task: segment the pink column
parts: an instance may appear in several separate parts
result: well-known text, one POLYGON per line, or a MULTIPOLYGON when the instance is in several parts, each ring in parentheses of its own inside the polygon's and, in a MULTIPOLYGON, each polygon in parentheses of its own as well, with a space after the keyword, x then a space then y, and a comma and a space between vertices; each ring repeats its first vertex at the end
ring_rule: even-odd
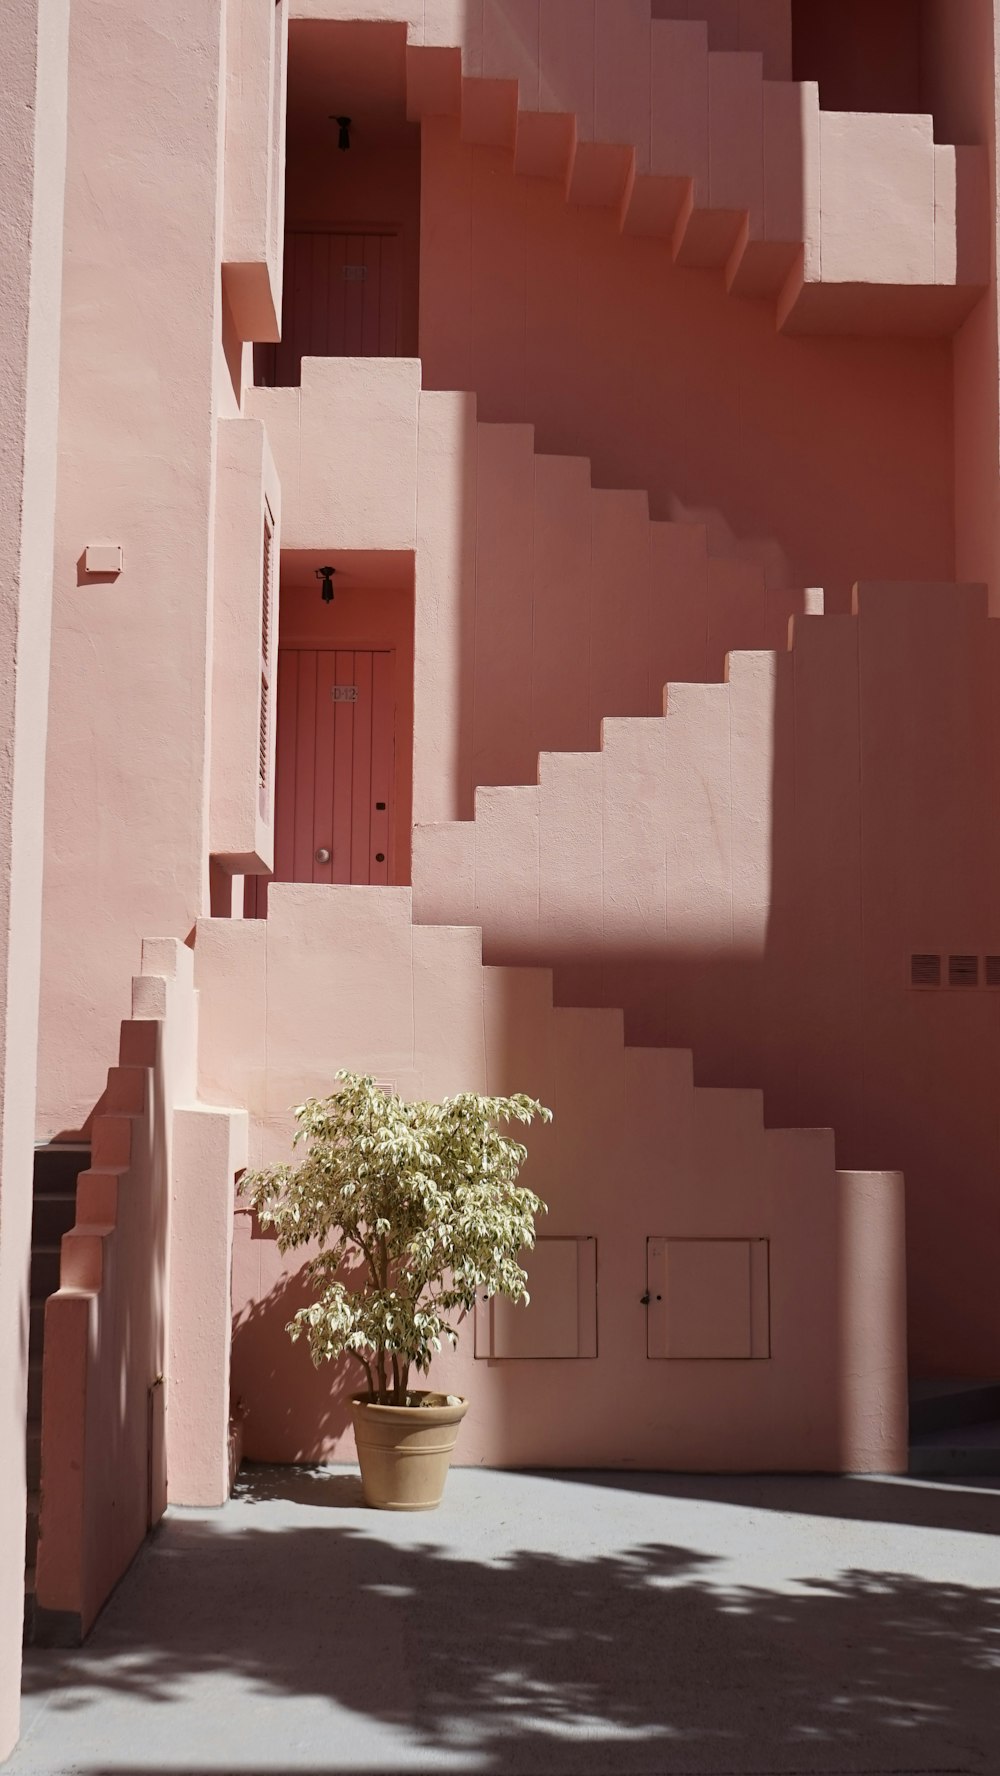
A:
POLYGON ((0 258, 5 270, 0 295, 0 655, 5 663, 0 692, 0 1225, 0 1557, 0 1761, 12 1750, 18 1731, 24 1575, 26 1367, 40 921, 45 725, 49 655, 65 145, 68 0, 13 0, 5 7, 0 61, 0 140, 3 144, 4 175, 0 188, 0 258))
POLYGON ((224 66, 221 7, 178 0, 74 0, 71 23, 58 485, 46 811, 46 851, 37 1120, 42 1134, 80 1127, 101 1092, 143 937, 151 933, 183 937, 208 902, 214 494, 222 332, 234 350, 233 327, 223 310, 219 269, 221 142, 224 66), (123 568, 115 575, 87 573, 84 550, 95 542, 122 546, 123 568))

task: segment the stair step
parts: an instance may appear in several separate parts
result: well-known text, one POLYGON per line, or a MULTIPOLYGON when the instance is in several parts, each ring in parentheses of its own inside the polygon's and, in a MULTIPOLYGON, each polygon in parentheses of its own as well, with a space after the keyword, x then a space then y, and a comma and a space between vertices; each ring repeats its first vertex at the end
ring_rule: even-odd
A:
POLYGON ((29 1494, 37 1492, 40 1485, 41 1455, 41 1426, 29 1427, 26 1433, 26 1471, 29 1494))
POLYGON ((39 1496, 36 1490, 29 1490, 27 1505, 25 1563, 27 1568, 34 1569, 36 1561, 38 1538, 39 1514, 39 1496))
POLYGON ((36 1586, 35 1569, 34 1565, 27 1565, 25 1573, 24 1601, 22 1639, 23 1645, 27 1647, 33 1644, 34 1638, 36 1586))
POLYGON ((918 1434, 910 1439, 909 1474, 916 1477, 978 1476, 983 1477, 1000 1477, 1000 1417, 991 1421, 918 1434))
POLYGON ((911 1439, 963 1427, 979 1425, 1000 1419, 1000 1381, 955 1378, 915 1380, 910 1385, 910 1425, 911 1439))
POLYGON ((59 1288, 60 1248, 58 1244, 34 1245, 31 1256, 30 1287, 32 1298, 46 1298, 59 1288))
POLYGON ((32 1230, 32 1242, 43 1245, 57 1244, 74 1223, 76 1208, 76 1188, 71 1191, 36 1194, 33 1207, 32 1230))
POLYGON ((89 1144, 77 1143, 53 1143, 36 1147, 34 1151, 34 1169, 33 1176, 35 1196, 64 1195, 74 1190, 79 1173, 89 1167, 91 1150, 89 1144))

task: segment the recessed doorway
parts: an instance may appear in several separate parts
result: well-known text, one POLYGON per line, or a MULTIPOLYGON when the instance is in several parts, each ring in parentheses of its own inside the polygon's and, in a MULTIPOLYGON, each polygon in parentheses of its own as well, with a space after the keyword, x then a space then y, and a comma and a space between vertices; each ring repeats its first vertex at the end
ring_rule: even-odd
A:
POLYGON ((277 666, 274 867, 272 878, 246 878, 244 908, 247 917, 266 917, 269 880, 334 885, 404 885, 409 882, 412 791, 413 633, 412 564, 406 561, 407 584, 373 583, 393 573, 382 556, 341 560, 332 603, 324 603, 311 556, 293 552, 282 557, 281 615, 277 666))
POLYGON ((406 116, 406 29, 396 24, 301 20, 291 22, 289 40, 286 206, 281 343, 255 347, 255 381, 262 386, 298 386, 303 356, 417 356, 418 346, 420 195, 420 126, 406 116))

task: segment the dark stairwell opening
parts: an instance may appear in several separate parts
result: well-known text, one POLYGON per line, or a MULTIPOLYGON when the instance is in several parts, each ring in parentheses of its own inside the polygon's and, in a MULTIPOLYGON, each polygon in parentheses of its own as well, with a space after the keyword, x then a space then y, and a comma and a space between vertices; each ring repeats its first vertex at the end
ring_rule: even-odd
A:
POLYGON ((980 139, 975 120, 975 92, 970 80, 969 58, 962 56, 955 35, 955 0, 792 0, 792 42, 794 79, 818 82, 823 110, 933 115, 935 140, 948 143, 969 143, 980 139))
POLYGON ((285 244, 281 343, 255 347, 255 380, 258 386, 298 386, 303 356, 393 357, 417 355, 420 201, 420 126, 406 115, 405 26, 297 20, 290 28, 289 49, 285 244))

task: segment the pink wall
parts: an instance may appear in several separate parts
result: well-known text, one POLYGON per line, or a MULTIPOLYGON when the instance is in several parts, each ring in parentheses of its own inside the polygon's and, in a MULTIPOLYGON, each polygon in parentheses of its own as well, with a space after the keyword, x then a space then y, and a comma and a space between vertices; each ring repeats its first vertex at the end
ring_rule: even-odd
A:
POLYGON ((949 577, 953 571, 951 360, 947 341, 789 339, 776 335, 770 307, 727 298, 720 275, 672 267, 662 242, 621 236, 612 212, 568 205, 555 182, 515 176, 508 153, 464 144, 451 121, 430 119, 424 125, 422 217, 425 240, 421 282, 421 350, 424 387, 475 389, 482 419, 533 422, 539 450, 590 456, 597 486, 648 489, 653 517, 686 517, 707 524, 711 549, 760 561, 774 586, 825 585, 834 608, 846 608, 850 584, 858 577, 949 577))
POLYGON ((0 794, 0 1207, 0 1522, 0 1762, 17 1737, 24 1600, 25 1432, 28 1331, 28 1280, 32 1202, 32 1126, 35 1103, 45 738, 51 607, 51 560, 55 495, 63 182, 65 164, 67 0, 14 0, 4 12, 3 79, 0 89, 0 149, 4 171, 0 191, 0 645, 0 753, 4 765, 0 794))
POLYGON ((984 144, 989 177, 990 255, 990 288, 956 336, 954 344, 955 460, 957 574, 964 578, 982 580, 990 585, 991 610, 997 611, 1000 592, 1000 375, 999 325, 997 303, 997 148, 995 72, 997 10, 990 0, 967 0, 959 16, 946 0, 927 1, 924 14, 929 64, 935 75, 935 108, 944 128, 958 140, 984 144))
MULTIPOLYGON (((396 116, 420 48, 467 40, 465 91, 453 57, 434 63, 470 131, 516 141, 522 165, 566 131, 518 126, 514 93, 473 78, 507 44, 525 108, 563 103, 510 23, 533 9, 363 1, 371 18, 410 12, 415 56, 389 24, 395 122, 361 123, 348 157, 296 117, 289 188, 292 221, 402 222, 413 314, 420 212, 420 364, 315 363, 299 389, 248 394, 247 311, 219 279, 226 246, 223 11, 176 0, 78 0, 73 12, 40 1076, 42 1132, 79 1127, 101 1093, 143 935, 197 936, 202 1066, 165 1094, 184 1126, 149 1153, 122 1268, 109 1215, 106 1306, 54 1306, 53 1321, 77 1315, 45 1424, 76 1423, 89 1484, 95 1441, 116 1424, 110 1377, 141 1278, 160 1317, 138 1343, 118 1481, 130 1497, 128 1534, 107 1533, 112 1494, 96 1482, 72 1547, 47 1541, 49 1607, 88 1612, 142 1530, 136 1402, 166 1364, 165 1431, 176 1499, 223 1497, 228 1406, 229 1197, 239 1144, 228 1105, 248 1107, 255 1156, 285 1154, 291 1104, 347 1063, 432 1095, 471 1081, 536 1090, 558 1109, 551 1147, 532 1147, 533 1174, 554 1205, 547 1231, 599 1241, 606 1302, 599 1356, 560 1366, 475 1362, 469 1343, 450 1377, 483 1400, 462 1441, 465 1460, 643 1461, 671 1466, 900 1466, 904 1435, 900 1186, 886 1175, 835 1174, 828 1134, 763 1131, 760 1114, 836 1124, 841 1164, 909 1168, 913 1362, 927 1369, 994 1367, 992 1190, 996 993, 906 988, 910 950, 1000 955, 991 833, 997 769, 994 639, 974 596, 954 588, 880 595, 869 613, 801 623, 794 656, 744 655, 718 684, 725 649, 774 647, 805 586, 826 585, 829 610, 846 614, 855 579, 995 577, 998 319, 992 291, 956 339, 779 337, 772 303, 726 297, 722 273, 673 267, 667 242, 622 234, 613 200, 653 133, 642 6, 603 11, 605 55, 565 57, 566 94, 582 94, 572 192, 608 205, 568 204, 559 180, 513 175, 510 149, 462 143, 454 118, 425 122, 420 183, 411 129, 396 116), (333 620, 408 636, 413 570, 417 928, 403 890, 279 890, 268 924, 207 920, 213 738, 235 693, 215 664, 219 422, 243 406, 266 430, 283 485, 286 633, 316 634, 319 558, 364 568, 367 591, 344 587, 333 620), (773 1242, 772 1361, 649 1362, 637 1310, 647 1238, 773 1242), (677 1050, 624 1049, 618 1012, 627 1004, 629 1038, 694 1047, 697 1091, 677 1050), (122 543, 122 575, 87 576, 85 547, 122 543), (505 782, 479 798, 478 830, 425 826, 471 810, 475 783, 505 782), (489 956, 542 966, 482 969, 475 929, 485 926, 489 956), (551 1010, 546 964, 564 996, 592 1009, 551 1010), (655 715, 660 677, 690 681, 655 715), (165 1191, 180 1219, 165 1238, 165 1191)), ((949 280, 955 232, 935 196, 949 164, 907 119, 841 125, 840 182, 819 220, 796 185, 797 139, 785 196, 828 264, 871 274, 840 315, 909 325, 904 286, 949 280), (881 257, 882 183, 918 221, 881 257)), ((339 1404, 282 1332, 295 1278, 238 1214, 236 1384, 249 1405, 248 1449, 284 1458, 343 1451, 339 1404)), ((947 4, 923 8, 938 55, 933 102, 940 126, 995 150, 992 18, 974 1, 975 37, 957 31, 947 4)), ((0 1309, 17 1350, 27 1245, 26 1140, 14 1191, 0 1164, 0 1309)), ((717 163, 703 198, 701 249, 738 228, 744 134, 723 129, 736 212, 717 163)), ((781 24, 778 7, 711 0, 711 43, 740 50, 781 24)), ((5 411, 29 412, 23 313, 0 343, 5 411)), ((30 571, 37 613, 45 610, 47 475, 36 451, 30 571)), ((37 302, 39 427, 54 389, 54 314, 37 302)), ((265 298, 274 286, 273 200, 244 257, 265 298)), ((256 621, 259 580, 233 552, 228 615, 256 621)), ((29 871, 41 785, 21 747, 23 845, 29 871)), ((258 197, 280 181, 281 143, 228 187, 258 197)), ((23 992, 18 1034, 31 1029, 31 920, 6 997, 23 992)), ((21 660, 23 695, 40 707, 41 628, 21 660)), ((54 201, 62 152, 56 118, 38 190, 54 201)), ((20 1438, 24 1369, 11 1366, 3 1410, 20 1438)), ((298 74, 324 103, 329 62, 304 55, 298 74)), ((20 1608, 20 1572, 4 1591, 8 1643, 20 1608)), ((322 25, 340 0, 297 0, 322 25)), ((19 1058, 17 1107, 28 1112, 32 1083, 19 1058)), ((19 1522, 21 1467, 3 1497, 19 1522)))
MULTIPOLYGON (((486 1323, 465 1327, 458 1357, 436 1359, 431 1384, 469 1394, 473 1404, 457 1449, 461 1463, 629 1467, 896 1469, 905 1463, 905 1361, 903 1331, 902 1192, 898 1177, 836 1174, 829 1132, 764 1130, 758 1092, 693 1090, 687 1053, 625 1049, 618 1012, 553 1010, 546 971, 481 968, 476 932, 412 927, 407 890, 298 886, 273 888, 268 921, 201 921, 194 950, 200 1002, 200 1076, 202 1093, 249 1106, 251 1163, 288 1156, 293 1102, 330 1089, 340 1065, 371 1072, 409 1096, 436 1096, 460 1089, 511 1090, 527 1082, 555 1112, 554 1124, 530 1136, 528 1178, 550 1204, 542 1234, 596 1245, 598 1302, 595 1323, 593 1258, 568 1302, 561 1268, 543 1269, 517 1342, 524 1361, 483 1358, 486 1323), (665 1326, 665 1358, 654 1357, 658 1311, 642 1306, 649 1237, 681 1242, 691 1282, 701 1283, 680 1323, 665 1326), (740 1359, 727 1341, 741 1310, 716 1262, 717 1241, 744 1242, 769 1241, 740 1359), (557 1334, 564 1339, 564 1360, 545 1359, 557 1334)), ((236 1213, 233 1384, 246 1407, 245 1448, 253 1458, 284 1461, 351 1458, 343 1370, 317 1372, 283 1329, 301 1298, 297 1259, 283 1259, 246 1212, 236 1213)))
POLYGON ((221 326, 218 215, 222 33, 221 8, 193 14, 186 0, 79 0, 72 19, 59 472, 49 748, 38 1124, 44 1136, 80 1126, 99 1094, 142 938, 152 932, 183 936, 207 903, 214 434, 213 397, 221 326), (125 570, 112 581, 85 575, 80 564, 88 542, 121 543, 125 570))

